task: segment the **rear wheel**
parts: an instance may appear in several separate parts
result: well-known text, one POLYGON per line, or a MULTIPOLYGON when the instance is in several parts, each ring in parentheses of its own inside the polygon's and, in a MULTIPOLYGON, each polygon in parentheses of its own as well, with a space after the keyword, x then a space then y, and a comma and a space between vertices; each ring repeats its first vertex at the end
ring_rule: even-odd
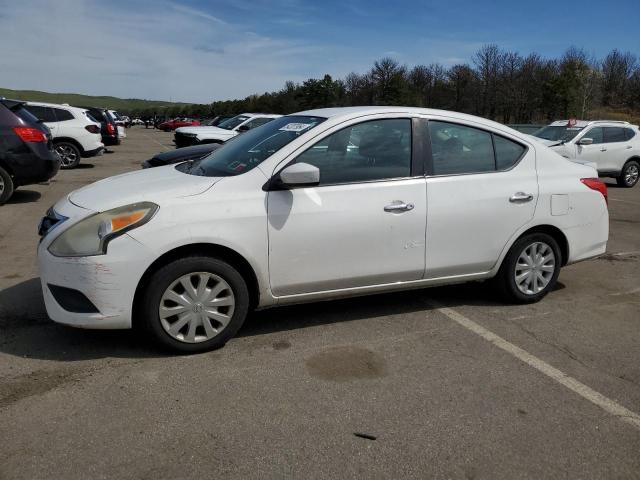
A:
POLYGON ((166 348, 183 353, 195 353, 222 347, 238 330, 243 324, 249 310, 250 299, 247 285, 240 273, 231 265, 219 259, 200 256, 191 256, 174 261, 158 270, 150 279, 143 301, 142 310, 143 318, 146 329, 157 343, 166 348))
POLYGON ((61 162, 61 169, 69 169, 77 167, 81 159, 81 155, 79 150, 77 146, 72 143, 62 141, 64 142, 56 142, 55 147, 55 151, 60 158, 61 162))
POLYGON ((617 177, 617 181, 618 185, 622 187, 629 188, 633 187, 638 181, 640 174, 640 163, 635 160, 631 160, 626 163, 623 168, 619 177, 617 177))
POLYGON ((554 238, 544 233, 534 233, 525 236, 516 241, 507 254, 496 278, 496 283, 505 300, 516 303, 532 303, 540 300, 555 287, 562 262, 561 253, 558 245, 554 238))
POLYGON ((1 167, 0 168, 0 205, 4 204, 12 195, 15 187, 12 179, 8 172, 1 167))

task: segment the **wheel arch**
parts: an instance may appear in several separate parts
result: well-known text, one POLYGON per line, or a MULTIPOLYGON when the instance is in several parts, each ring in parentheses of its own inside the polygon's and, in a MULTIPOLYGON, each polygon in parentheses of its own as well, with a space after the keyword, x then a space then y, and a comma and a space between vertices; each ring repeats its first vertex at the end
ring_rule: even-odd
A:
POLYGON ((52 141, 55 146, 56 143, 65 142, 70 143, 77 147, 78 148, 81 155, 85 153, 84 149, 80 143, 76 140, 71 137, 57 137, 52 140, 52 141))
POLYGON ((558 227, 548 224, 540 224, 532 227, 526 230, 516 237, 510 248, 515 242, 524 236, 535 233, 543 233, 547 234, 556 240, 560 249, 562 259, 561 266, 565 266, 568 261, 570 251, 567 237, 558 227))
POLYGON ((191 255, 201 255, 219 258, 226 261, 238 270, 247 283, 250 296, 250 310, 254 309, 259 303, 260 292, 258 279, 254 269, 246 258, 236 251, 223 245, 207 243, 196 243, 179 246, 166 252, 156 259, 145 271, 139 281, 134 294, 132 309, 132 326, 136 328, 137 319, 139 316, 140 301, 152 275, 158 270, 172 261, 191 255))

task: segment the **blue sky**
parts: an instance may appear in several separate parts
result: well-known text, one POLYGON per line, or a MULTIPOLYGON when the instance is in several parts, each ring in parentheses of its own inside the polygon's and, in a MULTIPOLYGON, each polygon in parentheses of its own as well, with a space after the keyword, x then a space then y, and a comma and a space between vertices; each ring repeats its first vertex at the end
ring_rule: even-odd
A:
POLYGON ((333 0, 313 1, 291 0, 60 0, 0 0, 0 29, 4 40, 0 44, 0 87, 199 102, 240 97, 281 88, 285 80, 299 81, 328 73, 339 78, 352 71, 365 72, 375 60, 388 55, 409 66, 417 64, 467 62, 479 47, 489 42, 525 54, 534 51, 548 57, 556 57, 573 44, 600 58, 614 48, 640 53, 639 0, 581 1, 451 1, 333 0))

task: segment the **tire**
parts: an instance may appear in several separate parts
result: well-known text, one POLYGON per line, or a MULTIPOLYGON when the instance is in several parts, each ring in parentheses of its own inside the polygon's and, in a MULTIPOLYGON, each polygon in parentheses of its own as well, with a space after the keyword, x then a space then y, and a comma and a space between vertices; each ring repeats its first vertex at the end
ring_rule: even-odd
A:
POLYGON ((631 188, 636 185, 640 176, 640 163, 636 160, 630 160, 624 165, 620 175, 617 179, 617 184, 621 187, 627 188, 631 188))
POLYGON ((550 292, 555 287, 562 263, 561 251, 555 239, 546 233, 533 233, 524 236, 516 241, 507 254, 495 279, 496 285, 503 299, 508 302, 521 304, 534 303, 540 300, 550 292), (532 248, 539 253, 543 254, 543 258, 533 256, 534 268, 530 274, 525 276, 527 270, 531 271, 525 266, 524 262, 520 261, 520 257, 526 253, 531 257, 533 253, 532 248), (523 279, 521 283, 516 280, 516 275, 523 279), (545 270, 552 265, 553 271, 545 270), (542 287, 543 279, 545 283, 542 287))
POLYGON ((15 186, 13 180, 7 171, 0 167, 0 205, 2 205, 14 194, 15 186))
POLYGON ((197 353, 222 347, 229 339, 233 337, 244 322, 249 311, 250 297, 247 285, 241 274, 231 265, 220 259, 203 256, 190 256, 173 261, 161 268, 151 276, 142 300, 141 309, 143 329, 159 345, 165 349, 180 353, 197 353), (207 315, 207 298, 212 301, 210 294, 215 294, 212 299, 221 305, 208 309, 212 316, 207 315), (205 278, 206 288, 202 287, 205 278), (191 294, 187 291, 189 283, 191 294), (207 321, 209 329, 204 325, 207 321))
POLYGON ((79 164, 81 159, 81 155, 80 151, 76 145, 70 142, 61 141, 54 144, 54 148, 56 152, 60 158, 61 162, 60 167, 62 169, 69 169, 76 168, 79 164))

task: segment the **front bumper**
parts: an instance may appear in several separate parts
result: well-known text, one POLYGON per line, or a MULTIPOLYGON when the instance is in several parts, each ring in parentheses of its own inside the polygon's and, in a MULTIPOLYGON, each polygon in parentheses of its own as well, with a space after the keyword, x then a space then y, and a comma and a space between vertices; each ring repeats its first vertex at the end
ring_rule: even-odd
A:
POLYGON ((57 236, 56 230, 45 238, 38 249, 38 261, 45 305, 49 317, 55 322, 77 327, 96 329, 124 329, 131 328, 133 303, 136 288, 144 272, 153 259, 147 248, 126 234, 113 240, 109 245, 107 255, 87 257, 57 257, 48 252, 47 248, 51 240, 57 236), (84 295, 98 312, 72 312, 64 309, 52 294, 50 285, 76 290, 84 295))

